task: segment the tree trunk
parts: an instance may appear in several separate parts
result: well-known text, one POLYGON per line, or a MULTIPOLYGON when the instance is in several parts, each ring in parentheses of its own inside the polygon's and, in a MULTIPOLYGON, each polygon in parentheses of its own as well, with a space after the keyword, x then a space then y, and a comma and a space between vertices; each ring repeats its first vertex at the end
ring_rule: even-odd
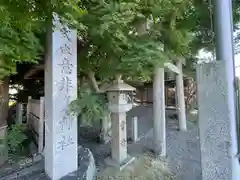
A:
POLYGON ((7 77, 3 79, 0 83, 0 127, 6 125, 7 123, 7 119, 9 107, 8 103, 9 101, 9 77, 7 77))
POLYGON ((119 82, 122 80, 122 76, 123 75, 119 74, 117 75, 116 76, 116 81, 119 82))
MULTIPOLYGON (((100 119, 100 123, 98 128, 100 129, 100 133, 97 139, 97 142, 105 144, 106 143, 110 141, 109 133, 110 135, 111 133, 111 125, 108 123, 111 123, 110 114, 108 114, 110 115, 102 119, 100 119)), ((89 83, 93 90, 98 93, 100 90, 95 77, 95 73, 92 71, 90 71, 86 74, 88 75, 89 83)))
POLYGON ((87 73, 90 82, 90 86, 92 87, 95 92, 99 92, 99 86, 98 85, 95 77, 95 73, 93 71, 89 71, 88 74, 87 73))

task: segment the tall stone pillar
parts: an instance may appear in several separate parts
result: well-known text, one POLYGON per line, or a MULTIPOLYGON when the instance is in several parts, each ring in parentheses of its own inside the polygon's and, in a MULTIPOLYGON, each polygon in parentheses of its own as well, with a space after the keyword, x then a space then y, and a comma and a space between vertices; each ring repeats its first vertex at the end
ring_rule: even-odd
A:
POLYGON ((179 125, 179 129, 182 131, 186 131, 187 129, 186 111, 185 106, 184 86, 183 76, 182 67, 182 62, 180 61, 177 62, 177 68, 178 66, 179 70, 180 73, 176 75, 176 92, 177 100, 176 98, 178 114, 179 125))
POLYGON ((131 123, 131 138, 132 142, 136 143, 138 140, 138 118, 139 117, 135 116, 133 118, 132 116, 131 123))
POLYGON ((122 113, 112 113, 112 142, 111 146, 112 150, 111 153, 112 158, 117 164, 121 165, 127 158, 128 157, 127 152, 127 143, 126 124, 126 113, 124 112, 122 113))
POLYGON ((153 143, 153 149, 155 153, 162 156, 166 156, 166 129, 165 110, 165 88, 164 81, 165 83, 164 76, 164 68, 157 68, 155 71, 154 77, 153 88, 153 132, 154 136, 153 143))
POLYGON ((197 85, 198 95, 199 125, 200 137, 201 153, 202 175, 202 180, 232 180, 239 179, 239 173, 233 177, 232 173, 234 169, 234 164, 231 163, 232 157, 236 155, 231 154, 232 141, 231 134, 231 116, 230 109, 227 96, 228 96, 227 84, 226 75, 226 71, 224 65, 225 61, 216 61, 218 62, 205 63, 197 66, 197 85))
POLYGON ((45 65, 45 171, 52 180, 57 180, 72 172, 77 170, 78 165, 77 160, 77 117, 71 116, 68 112, 68 104, 77 97, 77 33, 75 30, 71 30, 61 24, 57 16, 55 14, 53 22, 55 26, 53 31, 49 33, 48 44, 48 50, 45 65))
POLYGON ((227 80, 227 95, 226 97, 228 105, 229 113, 229 117, 228 121, 230 125, 231 143, 230 152, 231 156, 232 170, 232 175, 231 180, 236 180, 240 179, 240 174, 239 157, 236 155, 240 153, 238 149, 239 140, 237 137, 236 110, 236 95, 234 82, 235 80, 235 62, 234 58, 235 56, 234 52, 233 31, 233 16, 232 18, 233 7, 232 0, 213 0, 213 10, 214 16, 213 16, 215 40, 216 44, 216 59, 220 61, 225 61, 225 67, 224 69, 226 72, 225 76, 227 80))
POLYGON ((29 103, 32 98, 31 96, 28 96, 27 110, 26 119, 26 124, 29 124, 29 118, 30 116, 29 117, 30 110, 31 106, 30 108, 30 103, 29 103))
POLYGON ((43 153, 44 149, 44 117, 45 119, 44 114, 44 97, 40 97, 40 108, 39 112, 40 110, 39 120, 38 129, 39 127, 38 132, 38 153, 43 153))

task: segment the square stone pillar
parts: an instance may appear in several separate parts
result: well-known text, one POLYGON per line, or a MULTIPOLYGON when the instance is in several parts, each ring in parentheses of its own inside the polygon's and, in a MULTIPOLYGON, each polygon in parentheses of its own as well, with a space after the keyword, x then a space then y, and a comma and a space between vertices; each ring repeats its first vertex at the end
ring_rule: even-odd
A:
POLYGON ((31 106, 30 108, 30 103, 29 103, 32 98, 31 96, 28 96, 27 110, 26 119, 26 123, 28 126, 29 122, 29 116, 30 110, 31 106))
POLYGON ((61 25, 55 13, 53 23, 55 27, 51 33, 51 27, 48 39, 48 51, 45 64, 45 171, 52 180, 57 180, 72 172, 77 170, 78 166, 77 159, 77 117, 73 116, 69 114, 68 107, 71 101, 76 99, 77 95, 77 31, 68 29, 66 26, 61 25))
POLYGON ((176 103, 176 107, 178 112, 179 128, 182 131, 187 131, 187 127, 186 112, 185 103, 184 86, 183 76, 182 67, 182 61, 179 60, 177 63, 177 66, 179 70, 179 74, 176 75, 176 98, 177 96, 176 103))
POLYGON ((111 156, 112 154, 112 158, 116 163, 120 164, 125 160, 127 159, 127 142, 126 123, 126 113, 112 113, 111 118, 112 116, 112 144, 111 142, 112 147, 112 151, 111 156))
POLYGON ((166 156, 166 128, 165 109, 165 87, 164 82, 165 84, 164 75, 164 68, 157 68, 155 71, 154 75, 153 90, 153 136, 154 134, 153 141, 153 150, 157 155, 166 156))
POLYGON ((201 154, 202 176, 202 180, 230 180, 237 179, 237 177, 232 177, 232 173, 234 164, 234 158, 239 167, 238 159, 234 156, 237 155, 231 153, 232 146, 231 129, 231 117, 229 109, 228 100, 227 80, 226 71, 224 65, 225 61, 215 61, 217 62, 206 63, 197 65, 197 79, 198 101, 199 124, 200 138, 201 154))
POLYGON ((45 118, 44 113, 45 115, 44 110, 44 97, 40 97, 40 108, 39 112, 40 112, 39 118, 38 131, 38 152, 39 154, 43 153, 44 149, 44 124, 45 118))
POLYGON ((139 117, 136 116, 132 117, 131 122, 131 139, 135 144, 138 140, 138 118, 139 117))
POLYGON ((126 113, 124 112, 120 112, 122 113, 113 113, 111 114, 112 126, 112 133, 111 152, 111 158, 106 158, 106 163, 111 166, 113 166, 119 168, 120 172, 122 170, 129 164, 135 160, 135 158, 128 155, 127 150, 127 140, 126 121, 126 113))

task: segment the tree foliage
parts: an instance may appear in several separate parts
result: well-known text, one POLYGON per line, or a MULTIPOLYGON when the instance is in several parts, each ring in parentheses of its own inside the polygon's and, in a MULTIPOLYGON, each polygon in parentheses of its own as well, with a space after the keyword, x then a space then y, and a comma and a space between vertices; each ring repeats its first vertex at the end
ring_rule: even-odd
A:
MULTIPOLYGON (((73 28, 78 29, 78 60, 80 73, 88 74, 97 88, 96 77, 102 82, 114 80, 115 76, 121 74, 126 80, 132 80, 145 81, 151 79, 155 66, 163 66, 164 62, 177 60, 180 56, 187 59, 186 72, 192 72, 196 58, 195 56, 200 49, 212 50, 214 48, 213 17, 212 8, 208 0, 153 0, 149 1, 143 0, 123 0, 119 1, 105 0, 70 0, 60 1, 56 0, 50 1, 24 0, 1 0, 0 5, 0 79, 15 72, 16 63, 21 63, 25 62, 36 63, 41 59, 44 53, 44 47, 46 43, 46 31, 52 18, 53 11, 58 14, 62 22, 73 28)), ((83 104, 78 111, 86 114, 89 109, 93 110, 93 114, 102 113, 100 109, 92 109, 93 104, 97 103, 101 105, 99 99, 88 90, 82 90, 79 101, 83 104), (89 100, 90 94, 93 99, 89 100)), ((237 0, 233 0, 233 9, 234 25, 239 21, 239 12, 240 2, 237 0)))
POLYGON ((150 2, 146 1, 97 1, 91 0, 89 1, 82 1, 82 5, 86 10, 86 14, 81 17, 80 22, 84 25, 85 29, 80 34, 80 41, 81 47, 79 51, 79 60, 81 71, 86 73, 90 71, 96 72, 98 76, 103 78, 120 74, 133 77, 147 77, 151 76, 155 66, 163 66, 164 62, 172 60, 178 56, 185 56, 189 54, 189 44, 193 38, 193 34, 189 32, 189 28, 184 23, 189 10, 192 5, 192 1, 184 0, 180 1, 176 0, 167 1, 163 0, 155 0, 150 2))
POLYGON ((15 63, 22 61, 27 61, 34 62, 38 59, 40 50, 41 50, 41 46, 38 39, 34 33, 36 29, 37 25, 33 20, 30 13, 26 12, 25 8, 30 9, 28 3, 24 2, 20 4, 10 3, 10 1, 1 1, 0 4, 0 36, 0 76, 2 77, 7 76, 15 72, 15 63))
MULTIPOLYGON (((195 55, 200 49, 204 49, 213 53, 215 46, 214 21, 213 0, 194 0, 194 7, 189 17, 191 19, 192 19, 190 24, 189 22, 189 27, 191 28, 195 35, 194 40, 190 45, 192 46, 193 51, 193 55, 195 55)), ((232 10, 233 18, 233 27, 234 31, 238 31, 239 27, 238 28, 238 23, 240 20, 240 1, 236 0, 232 0, 232 5, 233 12, 232 10)), ((236 41, 240 41, 238 39, 237 37, 236 41)))
POLYGON ((16 72, 16 63, 21 63, 26 62, 33 63, 37 63, 42 57, 44 47, 46 30, 47 26, 47 21, 52 18, 52 13, 53 11, 59 14, 62 19, 62 21, 76 28, 80 28, 80 23, 77 23, 77 20, 83 12, 80 6, 79 1, 68 0, 64 1, 48 1, 26 0, 14 0, 10 1, 6 0, 1 0, 0 5, 0 72, 0 78, 2 78, 16 72))
POLYGON ((83 85, 82 85, 78 92, 78 99, 72 102, 69 109, 69 113, 73 113, 77 115, 78 117, 80 114, 81 118, 81 123, 84 124, 93 124, 97 122, 99 122, 100 119, 102 119, 106 118, 109 114, 107 105, 107 101, 104 95, 105 94, 97 94, 90 89, 88 85, 89 84, 85 84, 83 85))
MULTIPOLYGON (((212 47, 213 29, 211 20, 213 16, 209 2, 205 0, 174 0, 132 1, 126 0, 120 1, 102 0, 98 1, 94 0, 72 1, 74 0, 59 1, 15 0, 12 1, 4 0, 0 2, 1 27, 0 28, 0 52, 1 64, 0 75, 4 76, 14 72, 16 62, 37 62, 43 52, 45 41, 46 21, 52 18, 52 12, 58 13, 64 23, 79 29, 79 60, 81 71, 86 72, 93 71, 104 78, 119 73, 127 76, 146 77, 150 76, 155 65, 161 65, 166 61, 172 60, 179 56, 187 57, 196 53, 199 49, 212 47)), ((239 22, 239 3, 234 0, 233 5, 234 22, 239 22)))
MULTIPOLYGON (((52 12, 58 13, 64 23, 79 29, 79 60, 81 71, 86 72, 91 71, 95 72, 100 76, 107 77, 119 73, 129 76, 149 76, 153 70, 154 66, 173 59, 177 56, 190 56, 196 53, 200 48, 213 48, 211 41, 213 38, 213 16, 211 7, 208 0, 163 0, 141 1, 136 0, 132 1, 126 0, 120 1, 102 0, 98 1, 94 0, 73 1, 75 0, 57 1, 17 0, 10 1, 6 0, 0 1, 0 14, 2 18, 0 20, 0 73, 1 77, 14 73, 16 63, 27 62, 32 62, 36 63, 41 57, 45 41, 46 21, 52 18, 52 12)), ((233 0, 233 15, 235 23, 239 21, 239 1, 233 0)))

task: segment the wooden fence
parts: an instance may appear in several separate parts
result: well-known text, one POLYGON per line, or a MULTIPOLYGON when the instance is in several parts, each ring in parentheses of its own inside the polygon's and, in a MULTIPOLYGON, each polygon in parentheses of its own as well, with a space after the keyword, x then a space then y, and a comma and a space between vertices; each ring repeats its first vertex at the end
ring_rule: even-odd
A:
MULTIPOLYGON (((136 92, 135 101, 141 104, 152 104, 153 102, 153 88, 151 87, 140 87, 142 88, 138 88, 136 92)), ((165 100, 166 106, 175 106, 175 90, 176 89, 172 88, 165 87, 165 100)))
MULTIPOLYGON (((137 87, 135 88, 137 89, 135 99, 136 102, 142 104, 152 104, 153 102, 153 87, 152 83, 150 83, 145 85, 137 87)), ((184 80, 184 90, 186 107, 188 107, 196 98, 196 89, 195 84, 193 79, 192 79, 189 78, 184 80)), ((176 105, 176 98, 175 85, 175 81, 165 81, 165 103, 167 107, 175 107, 176 105)))
POLYGON ((43 152, 44 144, 44 129, 45 129, 44 125, 44 121, 45 117, 44 116, 44 97, 41 97, 38 101, 37 99, 33 99, 30 97, 28 98, 27 111, 27 122, 28 128, 32 130, 34 137, 35 140, 38 147, 38 153, 42 153, 43 152))
POLYGON ((7 160, 7 156, 8 152, 7 147, 7 137, 6 139, 7 133, 7 125, 3 125, 5 126, 1 126, 0 129, 0 165, 4 164, 7 160))

